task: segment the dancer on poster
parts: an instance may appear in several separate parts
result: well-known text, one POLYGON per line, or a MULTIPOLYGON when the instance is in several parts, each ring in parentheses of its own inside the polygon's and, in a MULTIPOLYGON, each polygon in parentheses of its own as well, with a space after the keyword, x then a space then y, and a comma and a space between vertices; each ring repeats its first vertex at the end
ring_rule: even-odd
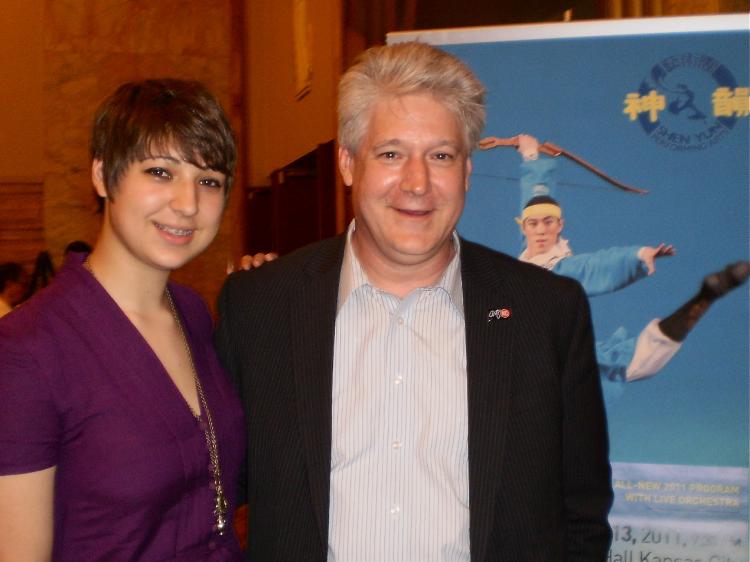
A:
MULTIPOLYGON (((556 162, 554 158, 540 156, 540 149, 552 143, 541 144, 531 135, 519 135, 511 138, 488 137, 480 141, 479 147, 485 150, 499 146, 515 146, 522 157, 520 185, 521 213, 517 220, 526 244, 518 259, 578 280, 590 297, 618 291, 654 273, 656 259, 675 255, 673 245, 611 247, 588 253, 574 255, 567 240, 561 236, 564 226, 562 208, 553 195, 556 191, 556 162)), ((654 318, 634 337, 622 325, 609 338, 597 342, 596 349, 606 399, 609 404, 622 393, 624 383, 647 378, 659 372, 679 350, 685 338, 713 302, 744 282, 750 274, 750 261, 740 261, 705 277, 698 293, 664 319, 654 318)), ((603 177, 609 178, 586 163, 586 167, 603 177)), ((628 191, 644 192, 626 185, 628 191)))

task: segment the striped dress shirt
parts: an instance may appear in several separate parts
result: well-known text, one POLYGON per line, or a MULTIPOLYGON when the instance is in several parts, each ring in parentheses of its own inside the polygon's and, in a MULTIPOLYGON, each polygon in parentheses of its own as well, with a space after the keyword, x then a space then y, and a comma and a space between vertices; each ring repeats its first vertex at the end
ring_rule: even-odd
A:
POLYGON ((349 228, 341 275, 335 333, 332 400, 332 433, 328 562, 469 562, 468 420, 465 331, 458 236, 452 235, 456 253, 436 285, 414 290, 403 300, 371 285, 350 244, 354 223, 349 228))

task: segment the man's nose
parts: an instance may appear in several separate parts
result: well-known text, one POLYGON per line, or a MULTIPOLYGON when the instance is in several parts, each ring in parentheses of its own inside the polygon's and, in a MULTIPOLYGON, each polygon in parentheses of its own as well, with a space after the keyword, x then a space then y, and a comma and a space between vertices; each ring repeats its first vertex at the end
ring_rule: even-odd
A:
POLYGON ((410 192, 419 195, 424 194, 429 188, 429 169, 425 161, 420 157, 410 157, 405 165, 404 171, 404 175, 402 179, 402 190, 410 192))

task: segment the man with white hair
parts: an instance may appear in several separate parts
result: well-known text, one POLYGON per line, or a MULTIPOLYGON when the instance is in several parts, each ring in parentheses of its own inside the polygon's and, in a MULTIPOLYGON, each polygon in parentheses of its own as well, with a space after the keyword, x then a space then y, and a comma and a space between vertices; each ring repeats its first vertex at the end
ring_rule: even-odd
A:
POLYGON ((458 58, 423 43, 404 43, 368 50, 342 78, 339 93, 339 166, 345 184, 352 187, 355 218, 345 234, 314 244, 259 268, 230 275, 219 298, 218 352, 237 384, 246 408, 249 435, 246 492, 249 508, 248 559, 257 562, 542 562, 604 562, 612 536, 606 519, 612 500, 606 423, 595 358, 588 303, 579 283, 459 238, 455 230, 469 185, 471 154, 484 125, 484 87, 458 58))

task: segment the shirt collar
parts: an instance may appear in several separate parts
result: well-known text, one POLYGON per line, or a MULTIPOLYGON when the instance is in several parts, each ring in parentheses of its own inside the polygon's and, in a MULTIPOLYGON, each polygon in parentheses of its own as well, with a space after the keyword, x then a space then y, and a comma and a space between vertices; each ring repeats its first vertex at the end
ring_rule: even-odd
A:
MULTIPOLYGON (((352 235, 356 228, 356 221, 352 220, 347 230, 345 248, 340 276, 337 309, 337 314, 352 293, 362 286, 373 286, 369 281, 365 272, 354 251, 351 241, 352 235)), ((463 301, 462 282, 460 272, 460 252, 461 248, 458 233, 454 230, 452 234, 452 240, 455 254, 434 287, 444 290, 449 296, 457 311, 463 316, 463 301)))
POLYGON ((528 247, 524 249, 518 259, 522 261, 536 265, 547 269, 551 269, 561 260, 572 255, 572 251, 569 246, 568 240, 561 237, 554 246, 544 253, 529 257, 528 247))

